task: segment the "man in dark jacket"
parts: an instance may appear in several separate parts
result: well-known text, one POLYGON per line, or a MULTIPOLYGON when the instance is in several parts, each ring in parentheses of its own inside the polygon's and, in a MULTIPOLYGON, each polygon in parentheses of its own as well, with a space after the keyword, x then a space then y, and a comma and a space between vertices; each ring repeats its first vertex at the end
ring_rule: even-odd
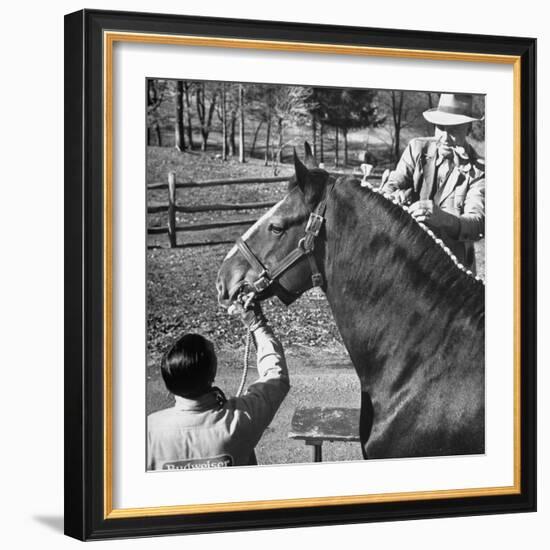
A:
POLYGON ((485 168, 483 159, 478 156, 466 139, 471 123, 481 118, 474 116, 472 108, 472 96, 464 94, 441 94, 438 107, 422 113, 427 121, 435 125, 434 138, 414 138, 406 148, 396 168, 383 185, 382 190, 395 196, 400 203, 409 204, 409 211, 420 223, 424 223, 439 236, 463 265, 475 273, 475 259, 473 242, 484 237, 485 207, 485 168))

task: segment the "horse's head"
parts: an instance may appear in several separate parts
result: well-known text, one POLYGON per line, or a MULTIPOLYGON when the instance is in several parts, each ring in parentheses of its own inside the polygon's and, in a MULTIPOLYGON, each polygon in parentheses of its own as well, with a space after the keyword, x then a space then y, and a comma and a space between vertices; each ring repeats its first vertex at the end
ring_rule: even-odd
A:
POLYGON ((217 280, 218 298, 220 304, 226 306, 235 301, 241 293, 251 291, 261 300, 275 295, 288 305, 314 285, 322 286, 322 275, 318 267, 319 233, 322 225, 327 187, 329 176, 327 172, 318 168, 307 142, 305 164, 300 161, 294 151, 295 177, 290 181, 287 195, 244 233, 227 255, 220 268, 217 280))

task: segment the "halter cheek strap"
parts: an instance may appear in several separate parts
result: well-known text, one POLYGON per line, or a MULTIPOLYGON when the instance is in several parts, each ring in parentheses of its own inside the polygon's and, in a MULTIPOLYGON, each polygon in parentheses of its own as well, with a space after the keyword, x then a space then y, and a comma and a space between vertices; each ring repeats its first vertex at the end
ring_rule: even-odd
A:
POLYGON ((236 240, 236 245, 247 261, 258 273, 258 278, 253 283, 254 289, 259 293, 269 287, 272 281, 269 275, 268 269, 264 266, 241 237, 236 240))
POLYGON ((322 287, 324 283, 324 279, 319 269, 313 253, 315 246, 315 240, 319 235, 325 220, 324 216, 328 198, 332 189, 334 184, 331 184, 327 189, 325 197, 310 215, 305 230, 305 234, 298 243, 297 247, 288 254, 274 267, 271 270, 263 264, 245 241, 240 236, 236 241, 236 245, 247 261, 254 269, 258 273, 258 277, 252 284, 257 293, 261 293, 278 280, 278 278, 288 270, 304 256, 306 256, 310 265, 312 285, 322 287))

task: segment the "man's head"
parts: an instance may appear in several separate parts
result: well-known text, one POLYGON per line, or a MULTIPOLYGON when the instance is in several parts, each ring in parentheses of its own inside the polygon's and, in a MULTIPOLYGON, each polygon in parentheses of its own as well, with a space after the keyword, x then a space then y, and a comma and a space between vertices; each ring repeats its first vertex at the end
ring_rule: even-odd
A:
POLYGON ((466 123, 466 124, 446 126, 448 125, 436 125, 434 135, 437 141, 438 152, 444 157, 452 156, 454 147, 463 147, 466 143, 466 137, 471 127, 471 123, 466 123))
POLYGON ((451 156, 453 148, 458 147, 463 147, 466 142, 466 137, 473 121, 482 120, 483 117, 475 117, 473 111, 473 96, 468 94, 441 94, 438 106, 423 113, 424 118, 429 122, 435 125, 435 136, 438 142, 438 151, 444 156, 451 156))
POLYGON ((162 359, 161 368, 161 373, 167 389, 172 393, 181 397, 192 398, 201 395, 210 389, 214 380, 217 370, 217 359, 212 342, 197 334, 186 334, 178 339, 162 359))

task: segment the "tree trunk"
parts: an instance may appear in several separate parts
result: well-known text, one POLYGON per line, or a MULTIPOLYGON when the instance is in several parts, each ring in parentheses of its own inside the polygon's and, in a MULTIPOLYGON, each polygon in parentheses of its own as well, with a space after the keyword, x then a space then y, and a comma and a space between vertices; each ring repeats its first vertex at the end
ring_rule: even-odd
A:
POLYGON ((266 139, 265 146, 265 150, 264 165, 267 166, 268 164, 269 158, 270 138, 271 124, 271 120, 270 118, 267 122, 266 139))
POLYGON ((155 124, 155 131, 157 138, 157 143, 159 147, 162 146, 162 138, 160 125, 159 125, 157 121, 155 124))
POLYGON ((344 144, 344 166, 348 166, 348 132, 347 128, 342 129, 344 144))
POLYGON ((324 163, 324 125, 322 121, 320 124, 320 137, 320 157, 319 161, 324 163))
POLYGON ((316 159, 317 157, 317 124, 316 115, 312 113, 312 132, 313 150, 313 154, 316 159))
POLYGON ((235 155, 236 147, 235 139, 236 129, 236 121, 237 115, 236 111, 233 111, 232 114, 231 119, 229 139, 229 152, 230 156, 234 156, 235 155))
POLYGON ((187 119, 187 123, 186 127, 187 133, 187 144, 189 149, 192 150, 194 149, 193 137, 192 134, 193 130, 192 128, 191 105, 189 95, 189 88, 190 86, 188 82, 184 82, 184 94, 187 119))
POLYGON ((225 83, 222 82, 221 87, 221 106, 222 128, 222 160, 225 161, 227 160, 227 131, 226 108, 226 98, 225 83))
POLYGON ((202 142, 201 143, 201 150, 205 152, 206 148, 207 134, 205 137, 205 118, 204 91, 204 82, 202 85, 197 88, 195 97, 196 101, 196 107, 200 130, 202 142))
POLYGON ((217 92, 215 91, 212 96, 210 104, 208 108, 208 115, 206 112, 206 84, 203 82, 201 86, 197 88, 196 97, 197 114, 199 119, 201 135, 202 139, 201 148, 202 151, 206 151, 207 147, 208 138, 212 123, 212 119, 215 108, 217 97, 217 92))
POLYGON ((283 137, 283 119, 279 117, 278 122, 278 150, 277 155, 279 164, 280 163, 282 163, 283 155, 283 142, 284 144, 283 137))
POLYGON ((239 162, 244 163, 245 161, 245 150, 244 133, 245 129, 244 122, 244 91, 243 86, 241 83, 239 86, 239 162))
MULTIPOLYGON (((212 120, 215 109, 217 97, 217 92, 214 92, 212 96, 212 97, 209 108, 207 121, 206 126, 206 139, 207 141, 208 137, 210 130, 212 126, 212 120)), ((205 149, 203 150, 206 150, 206 142, 205 145, 205 149)))
POLYGON ((252 145, 249 153, 251 157, 253 157, 257 140, 258 135, 262 125, 263 125, 263 121, 260 121, 255 130, 252 145))
POLYGON ((397 163, 399 159, 400 145, 400 134, 402 127, 402 120, 404 97, 404 92, 398 92, 399 96, 396 95, 396 92, 392 91, 392 105, 393 111, 394 133, 394 147, 393 154, 394 162, 397 163))
POLYGON ((428 104, 428 105, 430 109, 434 107, 433 102, 432 96, 431 92, 427 92, 428 104))
POLYGON ((176 84, 176 112, 175 135, 175 148, 180 152, 185 149, 185 139, 184 132, 183 113, 184 109, 183 98, 183 81, 178 80, 176 84))
POLYGON ((339 165, 339 132, 337 126, 335 129, 335 166, 338 167, 339 165))
POLYGON ((397 163, 399 159, 400 145, 400 127, 395 127, 394 149, 393 153, 394 161, 397 163))

